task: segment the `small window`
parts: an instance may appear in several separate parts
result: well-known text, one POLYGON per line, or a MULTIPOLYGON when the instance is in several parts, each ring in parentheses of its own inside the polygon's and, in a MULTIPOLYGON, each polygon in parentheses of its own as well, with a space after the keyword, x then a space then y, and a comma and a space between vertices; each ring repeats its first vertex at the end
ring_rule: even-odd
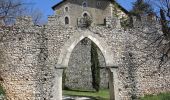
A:
POLYGON ((99 1, 97 1, 97 7, 101 7, 101 2, 99 1))
POLYGON ((84 12, 83 17, 87 17, 88 15, 89 14, 85 13, 84 12))
POLYGON ((86 8, 87 6, 87 2, 83 2, 82 4, 83 8, 86 8))
POLYGON ((86 17, 90 17, 90 14, 86 11, 84 11, 81 16, 85 18, 86 17))
POLYGON ((65 17, 65 25, 68 25, 69 23, 69 18, 67 17, 65 17))
POLYGON ((69 8, 67 7, 65 7, 65 12, 68 12, 69 10, 69 8))

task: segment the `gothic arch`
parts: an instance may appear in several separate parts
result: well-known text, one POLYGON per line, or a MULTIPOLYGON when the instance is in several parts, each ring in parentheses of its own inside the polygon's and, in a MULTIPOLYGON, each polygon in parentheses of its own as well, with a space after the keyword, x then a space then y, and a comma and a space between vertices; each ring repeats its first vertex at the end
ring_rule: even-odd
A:
POLYGON ((89 31, 87 31, 83 33, 78 33, 73 35, 65 44, 61 50, 61 51, 57 64, 61 66, 59 67, 68 67, 68 61, 69 63, 70 56, 73 50, 78 43, 85 38, 88 38, 89 39, 96 44, 101 51, 105 59, 106 65, 108 67, 116 66, 116 64, 115 66, 113 62, 115 61, 112 61, 113 57, 113 55, 110 48, 109 47, 105 41, 105 40, 102 39, 102 38, 95 34, 89 31))
POLYGON ((69 60, 72 52, 75 47, 79 42, 85 38, 87 38, 89 39, 96 44, 101 51, 105 59, 106 67, 107 68, 109 69, 109 86, 110 96, 110 100, 119 100, 118 88, 117 65, 113 65, 116 63, 113 60, 113 52, 112 54, 111 50, 104 39, 103 39, 96 34, 95 34, 90 31, 87 30, 83 32, 78 32, 73 35, 65 44, 61 49, 61 50, 57 64, 55 65, 54 72, 55 77, 53 81, 54 83, 53 87, 52 88, 52 99, 50 100, 62 100, 62 79, 63 69, 68 67, 69 60))

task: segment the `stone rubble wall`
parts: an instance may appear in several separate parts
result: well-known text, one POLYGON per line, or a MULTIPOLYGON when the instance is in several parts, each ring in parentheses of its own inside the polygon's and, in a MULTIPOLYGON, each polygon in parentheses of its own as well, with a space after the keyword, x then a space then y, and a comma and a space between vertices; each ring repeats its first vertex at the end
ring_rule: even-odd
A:
POLYGON ((112 59, 118 67, 118 83, 119 95, 122 100, 130 100, 143 95, 148 94, 164 92, 170 91, 170 63, 168 62, 158 70, 157 66, 159 61, 160 51, 158 50, 153 54, 149 56, 151 50, 155 50, 154 46, 149 47, 146 49, 142 49, 145 47, 156 39, 160 35, 162 34, 160 25, 156 22, 147 23, 134 21, 134 28, 124 31, 123 28, 118 27, 116 28, 110 28, 103 26, 94 26, 87 29, 82 29, 74 27, 60 25, 58 20, 57 20, 56 16, 51 16, 47 25, 43 26, 35 26, 31 23, 29 18, 27 19, 30 23, 24 21, 18 22, 13 26, 9 27, 0 27, 0 54, 1 52, 0 61, 0 72, 3 79, 1 83, 6 91, 6 94, 9 100, 50 100, 52 91, 52 88, 56 83, 53 82, 54 77, 54 68, 56 65, 63 46, 74 34, 82 34, 88 30, 101 38, 105 40, 114 55, 112 59))
POLYGON ((26 17, 19 20, 20 22, 15 22, 17 23, 13 26, 1 27, 0 30, 1 37, 0 44, 1 59, 0 68, 1 77, 3 78, 2 84, 6 92, 7 99, 10 100, 33 100, 42 99, 43 97, 42 88, 43 90, 42 79, 41 62, 42 64, 41 59, 42 50, 41 52, 42 37, 43 27, 34 26, 30 21, 32 19, 26 17))
POLYGON ((83 40, 77 44, 77 46, 73 49, 70 59, 68 67, 66 70, 66 79, 65 86, 71 89, 82 89, 91 90, 93 89, 92 85, 92 81, 91 64, 91 51, 90 53, 91 49, 90 40, 85 39, 83 40))
POLYGON ((161 92, 165 92, 170 91, 169 85, 170 79, 170 66, 169 62, 168 62, 159 68, 160 59, 159 59, 162 55, 162 51, 161 46, 157 46, 160 40, 156 41, 163 33, 161 31, 161 27, 158 21, 150 20, 147 19, 147 17, 143 17, 141 23, 137 22, 138 21, 134 22, 134 29, 132 30, 128 30, 129 35, 128 33, 127 44, 128 42, 127 49, 125 49, 129 52, 124 55, 127 55, 124 61, 127 62, 127 61, 131 63, 129 67, 131 72, 129 73, 130 77, 125 79, 130 80, 131 77, 131 82, 127 84, 127 82, 126 81, 127 89, 130 87, 131 89, 131 95, 142 96, 144 96, 146 94, 157 94, 161 92), (128 60, 128 59, 132 59, 129 61, 128 60), (129 54, 129 58, 128 56, 129 54))
MULTIPOLYGON (((93 90, 92 84, 92 80, 91 63, 91 40, 86 38, 77 44, 77 45, 72 52, 68 67, 66 70, 65 86, 70 89, 80 89, 89 90, 93 90)), ((108 87, 108 73, 105 69, 101 69, 100 74, 101 79, 100 88, 105 89, 109 88, 108 87)), ((101 67, 106 67, 104 58, 100 50, 98 48, 99 62, 101 67)))

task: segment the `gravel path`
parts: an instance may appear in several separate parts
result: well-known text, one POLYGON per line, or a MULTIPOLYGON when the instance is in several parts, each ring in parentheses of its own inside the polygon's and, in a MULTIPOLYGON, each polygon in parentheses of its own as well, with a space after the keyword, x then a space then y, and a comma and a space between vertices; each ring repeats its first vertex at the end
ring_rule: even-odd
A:
POLYGON ((76 97, 70 96, 63 96, 63 100, 95 100, 88 97, 78 97, 74 96, 76 97))

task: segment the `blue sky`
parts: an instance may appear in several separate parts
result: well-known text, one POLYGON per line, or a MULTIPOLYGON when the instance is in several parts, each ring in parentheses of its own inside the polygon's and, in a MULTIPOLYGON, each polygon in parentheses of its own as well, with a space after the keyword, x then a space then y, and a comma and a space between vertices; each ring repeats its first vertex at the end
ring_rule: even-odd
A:
MULTIPOLYGON (((47 20, 47 18, 49 15, 53 15, 54 13, 52 9, 51 8, 51 7, 61 1, 63 0, 27 0, 27 2, 29 2, 33 3, 33 7, 40 10, 44 15, 43 20, 47 20)), ((132 2, 137 1, 135 0, 117 0, 117 2, 125 8, 125 9, 130 10, 132 5, 131 6, 132 2)))

